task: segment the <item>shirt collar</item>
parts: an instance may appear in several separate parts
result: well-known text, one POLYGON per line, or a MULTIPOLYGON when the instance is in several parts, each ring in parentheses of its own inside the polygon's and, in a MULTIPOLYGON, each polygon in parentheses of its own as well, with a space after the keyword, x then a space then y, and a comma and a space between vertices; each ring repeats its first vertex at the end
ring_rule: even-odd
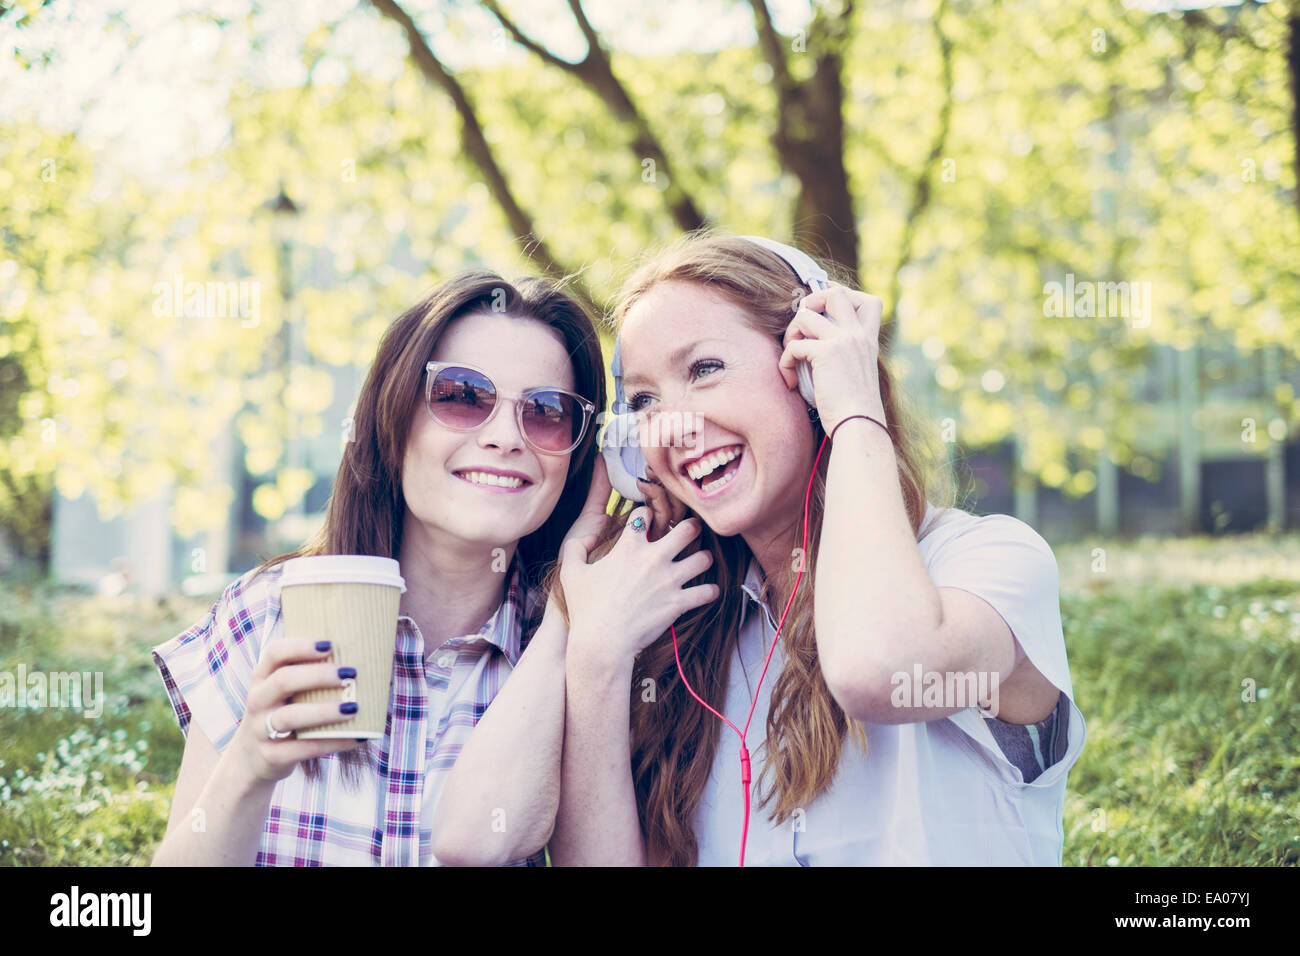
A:
MULTIPOLYGON (((465 644, 480 638, 499 649, 506 657, 512 667, 516 665, 521 654, 524 631, 534 625, 542 607, 538 594, 531 590, 526 592, 523 561, 517 548, 506 574, 507 581, 502 601, 492 615, 476 633, 449 639, 443 646, 465 644)), ((405 614, 398 619, 408 621, 413 628, 415 623, 405 614)), ((430 650, 426 645, 425 652, 430 650)))
POLYGON ((760 566, 755 557, 751 556, 747 568, 745 580, 741 587, 744 592, 755 602, 765 606, 761 598, 761 591, 763 578, 760 566))

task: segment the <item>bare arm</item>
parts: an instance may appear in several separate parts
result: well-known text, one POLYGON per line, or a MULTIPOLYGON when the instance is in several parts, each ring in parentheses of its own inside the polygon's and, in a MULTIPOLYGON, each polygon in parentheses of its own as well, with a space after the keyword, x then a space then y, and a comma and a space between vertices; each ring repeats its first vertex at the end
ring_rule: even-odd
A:
POLYGON ((155 866, 197 865, 222 866, 250 866, 255 863, 262 830, 276 782, 256 780, 237 762, 223 757, 196 725, 190 725, 166 834, 151 863, 155 866))
MULTIPOLYGON (((835 438, 827 469, 824 520, 818 550, 814 596, 817 651, 828 688, 850 717, 875 723, 898 723, 939 719, 969 706, 949 699, 940 707, 900 707, 895 704, 896 681, 918 668, 937 673, 992 677, 1005 682, 1008 715, 1028 723, 1044 718, 1055 704, 1058 691, 1027 661, 1017 671, 1014 634, 991 605, 956 588, 937 588, 919 553, 900 485, 898 460, 881 396, 879 334, 882 302, 878 297, 834 285, 805 297, 786 334, 780 369, 788 387, 797 387, 797 361, 812 362, 820 415, 835 438), (871 627, 863 631, 860 608, 871 607, 871 627)), ((1035 568, 1044 588, 1055 587, 1056 564, 1049 553, 1035 568)))
POLYGON ((565 718, 565 651, 567 628, 558 612, 549 607, 542 623, 502 689, 473 730, 448 777, 435 814, 433 841, 434 855, 444 864, 491 866, 526 858, 541 849, 552 835, 560 796, 560 764, 565 718))
POLYGON ((561 782, 561 798, 550 851, 555 865, 646 865, 646 853, 637 811, 630 764, 629 707, 633 660, 625 656, 599 654, 591 641, 572 634, 566 668, 566 712, 561 782))
MULTIPOLYGON (((956 588, 937 588, 922 561, 908 520, 897 477, 897 460, 888 434, 873 423, 856 418, 840 427, 828 472, 826 516, 818 557, 815 603, 818 648, 828 686, 849 716, 875 723, 898 723, 940 719, 971 705, 964 695, 943 701, 940 706, 898 706, 894 700, 899 675, 911 675, 916 665, 929 672, 988 677, 996 690, 1001 685, 999 715, 1012 722, 1032 723, 1052 713, 1059 691, 1027 659, 1017 667, 1013 632, 995 609, 979 597, 956 588), (859 623, 862 602, 873 608, 873 627, 864 632, 859 623)), ((1057 589, 1055 560, 1048 551, 1037 568, 1041 589, 1057 589)))
POLYGON ((318 645, 308 638, 273 640, 255 668, 243 718, 225 751, 219 753, 195 723, 190 724, 166 835, 155 854, 152 865, 254 866, 262 832, 277 782, 290 774, 302 760, 355 748, 358 742, 345 738, 309 740, 267 738, 265 729, 269 713, 275 730, 291 731, 349 719, 338 704, 328 702, 292 703, 293 695, 314 689, 341 686, 343 679, 336 665, 320 662, 330 648, 326 641, 318 645))
POLYGON ((565 709, 560 798, 551 845, 552 861, 557 865, 646 865, 646 856, 632 783, 629 730, 631 681, 636 656, 685 612, 719 598, 719 587, 713 583, 685 586, 710 566, 713 554, 705 550, 674 560, 703 528, 698 518, 685 519, 653 542, 648 539, 653 509, 645 506, 634 509, 625 519, 627 528, 604 556, 588 564, 590 537, 567 540, 562 550, 561 576, 571 622, 565 654, 565 709))

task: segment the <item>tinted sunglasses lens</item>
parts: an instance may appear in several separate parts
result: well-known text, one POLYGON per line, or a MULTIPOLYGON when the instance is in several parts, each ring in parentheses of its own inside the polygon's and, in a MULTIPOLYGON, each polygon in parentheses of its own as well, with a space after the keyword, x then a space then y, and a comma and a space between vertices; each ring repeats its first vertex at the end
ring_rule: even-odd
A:
POLYGON ((485 376, 472 370, 458 367, 448 367, 439 371, 433 380, 429 402, 430 411, 437 420, 452 428, 469 429, 481 425, 491 412, 496 400, 495 388, 485 376))
POLYGON ((528 440, 541 449, 559 452, 567 451, 576 444, 582 421, 582 412, 574 397, 555 391, 533 392, 521 405, 524 433, 528 440))

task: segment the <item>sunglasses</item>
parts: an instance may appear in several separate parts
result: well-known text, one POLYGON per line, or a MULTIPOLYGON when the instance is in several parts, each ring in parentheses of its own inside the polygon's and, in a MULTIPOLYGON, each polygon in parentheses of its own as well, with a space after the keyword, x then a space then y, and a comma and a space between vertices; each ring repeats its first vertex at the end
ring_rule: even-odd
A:
POLYGON ((502 396, 488 375, 475 367, 457 363, 429 362, 426 366, 425 403, 432 417, 447 428, 459 431, 472 431, 491 421, 503 399, 513 399, 517 422, 522 436, 535 451, 547 454, 564 454, 572 450, 584 439, 595 405, 575 393, 552 387, 527 388, 520 396, 502 396))

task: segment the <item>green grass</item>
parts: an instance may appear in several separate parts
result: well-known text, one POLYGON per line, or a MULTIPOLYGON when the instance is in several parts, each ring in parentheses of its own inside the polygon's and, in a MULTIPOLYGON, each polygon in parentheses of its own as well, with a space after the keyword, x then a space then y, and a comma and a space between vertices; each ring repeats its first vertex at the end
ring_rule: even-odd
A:
POLYGON ((1063 619, 1076 698, 1089 725, 1086 749, 1071 772, 1065 803, 1065 865, 1267 865, 1300 863, 1300 612, 1300 536, 1086 541, 1056 550, 1061 571, 1063 619))
MULTIPOLYGON (((1300 863, 1300 535, 1279 539, 1253 538, 1087 542, 1056 549, 1062 573, 1062 605, 1075 694, 1088 722, 1088 744, 1070 776, 1065 809, 1065 865, 1271 865, 1300 863), (1253 681, 1255 701, 1243 700, 1246 679, 1253 681), (1104 547, 1107 569, 1102 571, 1093 548, 1104 547)), ((144 599, 89 597, 68 591, 0 585, 0 671, 102 670, 107 703, 101 718, 89 719, 78 710, 0 708, 0 865, 146 865, 163 834, 184 743, 147 650, 202 618, 213 599, 175 598, 162 604, 144 599)))
POLYGON ((1075 693, 1089 728, 1085 751, 1071 772, 1066 800, 1064 862, 1091 865, 1244 865, 1300 862, 1300 803, 1296 771, 1300 761, 1300 710, 1295 699, 1300 676, 1300 584, 1273 580, 1226 589, 1203 585, 1065 597, 1063 608, 1075 693), (1254 701, 1243 700, 1246 679, 1254 682, 1254 701))
POLYGON ((47 587, 19 588, 0 585, 0 669, 17 677, 19 664, 31 671, 102 671, 103 715, 88 718, 82 709, 0 707, 0 865, 147 865, 163 834, 184 743, 148 648, 181 632, 206 614, 212 600, 175 598, 163 603, 135 597, 100 598, 47 587))

